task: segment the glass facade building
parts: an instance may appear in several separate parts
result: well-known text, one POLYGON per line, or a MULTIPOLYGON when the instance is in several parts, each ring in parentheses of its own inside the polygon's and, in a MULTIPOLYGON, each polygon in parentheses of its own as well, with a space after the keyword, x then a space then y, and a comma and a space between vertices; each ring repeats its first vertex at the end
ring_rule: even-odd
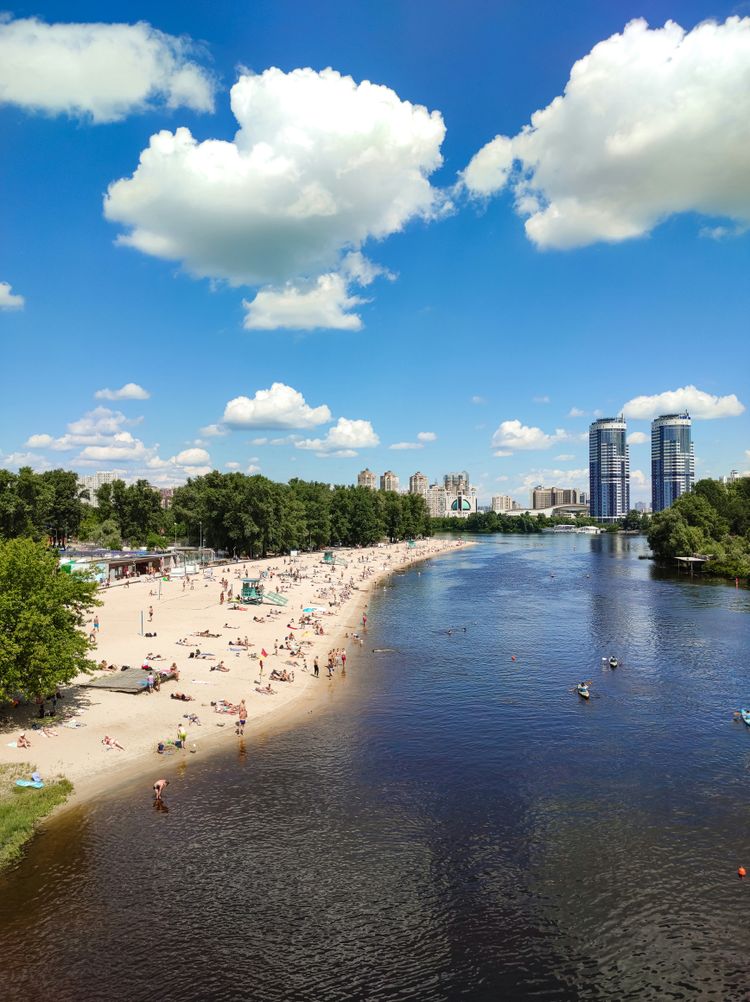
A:
POLYGON ((657 512, 669 507, 679 496, 690 491, 694 483, 694 458, 691 437, 691 420, 688 413, 662 415, 652 422, 651 437, 652 511, 657 512))
POLYGON ((621 417, 599 419, 592 423, 589 430, 589 506, 591 516, 602 521, 614 522, 626 516, 630 507, 630 486, 629 451, 626 442, 626 421, 621 417))

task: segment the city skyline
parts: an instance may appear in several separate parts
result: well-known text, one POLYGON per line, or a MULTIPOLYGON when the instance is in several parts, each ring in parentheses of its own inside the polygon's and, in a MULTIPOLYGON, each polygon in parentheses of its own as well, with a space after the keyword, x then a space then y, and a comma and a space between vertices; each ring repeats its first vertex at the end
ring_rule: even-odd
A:
POLYGON ((0 112, 8 153, 2 162, 6 238, 0 251, 0 330, 5 352, 0 466, 67 467, 83 475, 105 469, 167 487, 212 468, 351 484, 362 467, 394 471, 403 486, 417 466, 431 479, 465 464, 484 504, 500 493, 524 501, 539 482, 588 491, 588 424, 599 415, 624 413, 628 423, 632 501, 651 502, 650 422, 661 413, 690 412, 698 478, 750 470, 748 311, 745 133, 735 127, 750 20, 717 3, 601 5, 570 19, 551 1, 461 17, 449 2, 354 11, 337 1, 318 19, 301 4, 283 1, 260 19, 221 6, 132 5, 112 20, 127 21, 141 89, 119 94, 116 72, 103 88, 96 52, 75 47, 94 37, 117 68, 117 38, 104 23, 89 31, 83 9, 49 2, 31 12, 22 8, 0 25, 0 51, 7 65, 30 65, 31 53, 46 45, 35 75, 0 79, 0 112), (235 202, 200 183, 209 151, 229 169, 251 149, 269 149, 290 171, 257 210, 263 185, 247 164, 235 202), (616 167, 606 154, 628 142, 629 197, 619 201, 616 167), (591 114, 588 70, 603 74, 605 121, 591 114), (562 168, 572 157, 564 136, 581 148, 585 186, 562 168), (77 91, 65 75, 72 47, 82 53, 77 91), (650 87, 649 103, 640 102, 630 69, 637 64, 650 87), (701 169, 706 149, 723 164, 723 174, 701 169), (308 155, 298 162, 289 135, 304 135, 308 155), (350 159, 351 188, 340 187, 341 165, 350 159), (164 71, 156 77, 146 54, 155 54, 164 71), (427 46, 419 12, 430 20, 427 46), (632 129, 644 121, 640 145, 632 129))

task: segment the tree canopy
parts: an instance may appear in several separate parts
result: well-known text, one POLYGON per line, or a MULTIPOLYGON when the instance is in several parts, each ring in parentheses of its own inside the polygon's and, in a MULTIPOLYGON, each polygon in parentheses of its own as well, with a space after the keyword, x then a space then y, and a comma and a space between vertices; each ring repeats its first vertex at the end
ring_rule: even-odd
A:
POLYGON ((750 577, 750 478, 743 478, 727 485, 715 480, 707 479, 698 482, 691 493, 683 495, 668 509, 654 515, 648 533, 649 543, 657 559, 666 560, 681 556, 708 556, 707 572, 718 576, 739 577, 750 577))
POLYGON ((48 551, 43 544, 28 538, 0 541, 0 700, 10 699, 19 694, 30 696, 49 694, 57 685, 68 682, 76 675, 93 667, 89 657, 89 641, 82 629, 87 613, 99 603, 96 598, 96 583, 76 574, 67 574, 60 570, 57 555, 48 551))

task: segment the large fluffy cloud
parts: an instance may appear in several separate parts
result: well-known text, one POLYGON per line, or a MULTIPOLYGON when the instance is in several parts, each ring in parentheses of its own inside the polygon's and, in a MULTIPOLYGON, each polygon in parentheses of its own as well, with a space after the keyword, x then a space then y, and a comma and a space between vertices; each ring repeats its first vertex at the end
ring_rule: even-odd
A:
POLYGON ((508 451, 529 450, 539 450, 548 448, 553 444, 565 438, 567 434, 561 429, 557 429, 553 434, 549 434, 537 427, 523 425, 518 419, 502 421, 492 436, 492 446, 500 451, 499 455, 508 455, 508 451))
POLYGON ((8 310, 21 309, 25 304, 25 299, 22 295, 13 293, 11 285, 6 282, 0 282, 0 310, 8 310))
POLYGON ((226 403, 223 419, 224 424, 231 428, 274 428, 307 429, 331 421, 331 412, 327 405, 321 405, 313 408, 308 405, 300 392, 285 384, 276 381, 269 389, 258 390, 253 397, 239 396, 226 403))
POLYGON ((53 114, 87 115, 95 122, 116 121, 159 102, 171 107, 186 106, 198 111, 210 111, 213 107, 213 83, 208 73, 191 59, 196 47, 188 40, 164 34, 146 23, 126 24, 80 23, 48 24, 34 17, 0 22, 0 102, 53 114))
POLYGON ((663 414, 687 411, 695 419, 712 419, 737 416, 744 412, 745 407, 735 394, 717 396, 698 389, 691 384, 681 388, 652 395, 642 395, 629 400, 621 409, 626 418, 639 419, 652 419, 663 414))
POLYGON ((411 219, 431 217, 440 210, 440 197, 427 178, 442 163, 440 149, 445 130, 440 114, 402 100, 391 89, 365 81, 358 84, 330 68, 319 72, 307 68, 285 73, 274 67, 259 75, 244 74, 231 89, 231 107, 240 127, 233 140, 197 141, 186 127, 153 135, 133 175, 111 184, 105 202, 105 216, 126 228, 119 241, 158 258, 180 261, 193 275, 227 280, 231 284, 272 287, 248 307, 247 327, 274 327, 289 312, 294 326, 314 326, 333 317, 335 326, 353 325, 353 319, 342 322, 349 283, 367 284, 372 275, 343 263, 348 251, 357 251, 369 238, 383 238, 401 230, 411 219), (341 275, 344 286, 331 308, 331 275, 341 275), (329 282, 323 291, 315 284, 323 275, 329 282))
POLYGON ((630 22, 621 33, 601 42, 573 66, 564 94, 531 116, 531 123, 513 138, 498 136, 475 156, 461 177, 469 192, 484 197, 510 184, 529 238, 541 247, 569 248, 599 241, 617 241, 647 233, 663 219, 675 213, 692 212, 728 218, 743 226, 750 224, 750 18, 729 17, 725 23, 704 22, 687 33, 673 21, 654 31, 641 19, 630 22))
POLYGON ((341 416, 335 425, 329 430, 324 438, 300 440, 296 442, 298 448, 315 451, 320 454, 333 454, 339 456, 353 456, 357 454, 356 449, 378 446, 380 440, 369 420, 351 420, 341 416))

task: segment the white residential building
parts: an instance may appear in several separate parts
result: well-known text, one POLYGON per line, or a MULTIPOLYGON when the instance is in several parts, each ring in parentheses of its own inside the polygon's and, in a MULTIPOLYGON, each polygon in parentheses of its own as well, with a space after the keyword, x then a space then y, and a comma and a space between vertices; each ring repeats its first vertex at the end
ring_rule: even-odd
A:
POLYGON ((98 507, 98 501, 96 497, 96 490, 105 483, 110 483, 117 479, 120 479, 120 475, 115 471, 98 471, 96 473, 77 477, 80 487, 87 490, 89 494, 89 504, 94 507, 98 507))

